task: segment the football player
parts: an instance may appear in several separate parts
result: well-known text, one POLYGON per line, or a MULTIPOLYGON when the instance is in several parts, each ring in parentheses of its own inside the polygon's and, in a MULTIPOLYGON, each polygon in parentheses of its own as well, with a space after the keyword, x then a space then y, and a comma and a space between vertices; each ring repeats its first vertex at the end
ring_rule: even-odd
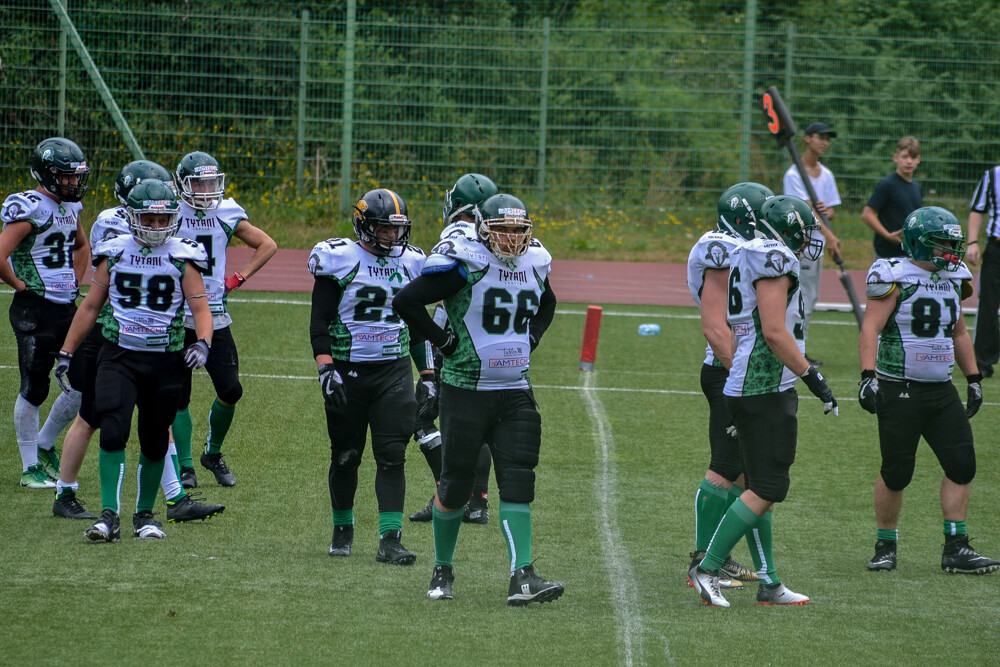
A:
POLYGON ((798 398, 793 383, 801 377, 812 393, 822 400, 824 412, 837 414, 837 402, 821 373, 804 358, 803 307, 798 282, 799 256, 818 259, 824 242, 809 235, 819 226, 809 205, 796 197, 785 195, 769 198, 761 207, 756 226, 758 237, 732 249, 728 288, 728 321, 738 344, 723 392, 738 433, 748 487, 726 511, 709 543, 704 560, 689 569, 689 579, 707 605, 729 607, 729 602, 720 594, 719 573, 731 550, 748 533, 754 541, 750 550, 761 582, 757 594, 758 605, 805 605, 810 599, 785 587, 776 574, 771 546, 772 506, 785 499, 789 486, 789 471, 796 450, 798 398))
MULTIPOLYGON (((727 321, 727 291, 731 253, 738 245, 755 238, 756 221, 760 208, 766 200, 774 196, 771 190, 757 183, 743 182, 732 186, 722 193, 718 203, 717 229, 705 233, 690 250, 687 266, 687 283, 693 299, 699 307, 703 333, 708 343, 700 377, 702 389, 710 407, 709 422, 710 463, 696 493, 696 538, 695 551, 691 553, 691 565, 697 565, 704 557, 709 541, 726 510, 744 490, 743 460, 723 391, 733 358, 734 339, 727 321)), ((742 588, 742 581, 756 581, 758 576, 728 556, 720 571, 720 586, 724 588, 742 588)))
MULTIPOLYGON (((227 307, 227 295, 242 285, 276 253, 277 246, 268 234, 249 223, 245 210, 231 198, 225 198, 225 176, 216 159, 207 153, 198 151, 184 155, 174 172, 174 183, 181 200, 179 236, 202 244, 208 253, 209 270, 204 279, 215 330, 211 354, 205 366, 217 395, 210 408, 208 433, 200 459, 201 466, 211 471, 221 486, 234 487, 236 480, 220 451, 232 423, 236 404, 242 396, 237 351, 230 328, 232 320, 227 307), (255 251, 242 268, 227 275, 226 249, 234 236, 255 251)), ((192 460, 192 419, 189 407, 191 388, 191 373, 186 373, 179 411, 173 425, 182 483, 185 488, 198 487, 192 460)), ((185 346, 197 341, 191 310, 185 307, 185 346)))
POLYGON ((963 262, 965 237, 957 220, 949 210, 931 206, 917 209, 904 220, 902 233, 905 258, 878 259, 871 267, 866 280, 867 307, 859 343, 861 374, 859 401, 863 409, 877 415, 882 461, 874 492, 877 528, 875 554, 867 566, 872 571, 892 571, 897 565, 898 520, 904 491, 913 477, 916 453, 921 435, 926 439, 944 471, 940 491, 945 541, 940 567, 948 573, 985 574, 1000 570, 1000 562, 982 556, 969 546, 966 524, 971 482, 977 469, 970 419, 982 405, 981 375, 977 367, 973 347, 961 310, 961 300, 973 294, 972 275, 963 262), (956 360, 968 383, 967 403, 964 407, 951 379, 956 360))
MULTIPOLYGON (((79 488, 78 476, 91 439, 99 426, 95 408, 95 386, 97 371, 97 355, 104 342, 103 324, 113 321, 111 303, 105 303, 98 318, 98 326, 94 326, 75 352, 67 376, 57 376, 60 386, 76 387, 82 395, 79 413, 67 432, 63 445, 62 463, 56 486, 53 514, 58 517, 90 520, 98 517, 85 509, 76 494, 79 488)), ((120 171, 115 181, 114 192, 121 205, 107 209, 98 214, 90 233, 91 248, 120 235, 130 235, 127 198, 132 189, 142 181, 153 180, 172 186, 170 172, 162 166, 147 160, 138 160, 126 164, 120 171)), ((167 519, 172 523, 205 519, 219 514, 225 509, 224 505, 200 503, 185 492, 178 480, 175 444, 169 440, 168 449, 169 461, 165 466, 161 482, 167 505, 167 519)))
POLYGON ((359 468, 369 428, 376 471, 374 483, 379 513, 379 544, 375 561, 399 565, 412 565, 417 555, 400 544, 405 491, 405 450, 414 426, 416 404, 410 356, 421 374, 433 368, 430 349, 422 337, 413 336, 392 307, 392 296, 418 275, 426 259, 423 252, 407 243, 412 227, 404 200, 394 191, 382 188, 369 191, 354 205, 353 222, 357 240, 333 237, 314 246, 307 268, 314 277, 310 326, 311 342, 323 394, 331 453, 328 477, 333 523, 333 536, 329 551, 330 556, 350 557, 354 534, 354 507, 359 468))
POLYGON ((490 444, 500 496, 499 517, 509 556, 510 576, 507 601, 512 607, 558 599, 564 589, 561 583, 546 581, 535 573, 531 560, 532 537, 531 512, 541 437, 541 420, 528 377, 529 355, 551 322, 557 301, 547 280, 552 258, 537 239, 532 239, 532 224, 522 201, 508 194, 496 194, 479 205, 475 239, 460 233, 437 243, 420 276, 396 296, 394 305, 403 319, 438 348, 445 357, 441 374, 440 421, 443 444, 443 468, 433 510, 435 564, 427 596, 432 599, 453 599, 453 555, 483 442, 490 444), (439 327, 426 312, 425 305, 443 300, 451 329, 439 327))
POLYGON ((179 204, 172 188, 157 179, 146 180, 133 187, 126 200, 130 234, 115 236, 97 244, 93 252, 96 268, 92 285, 75 318, 59 354, 57 375, 67 374, 73 354, 94 325, 105 302, 111 300, 111 316, 101 329, 105 339, 98 354, 94 394, 97 419, 100 427, 99 475, 101 484, 102 515, 84 534, 88 540, 112 542, 120 540, 121 487, 125 471, 125 449, 134 412, 138 409, 138 433, 140 448, 136 510, 133 519, 133 535, 140 540, 166 536, 152 512, 164 467, 169 427, 180 399, 185 368, 205 366, 212 342, 212 322, 200 270, 207 270, 207 254, 199 244, 174 236, 178 227, 179 204), (197 326, 198 341, 184 350, 183 303, 189 304, 197 326))
POLYGON ((39 431, 39 408, 48 396, 50 384, 49 374, 76 311, 75 303, 91 249, 79 221, 90 171, 85 155, 76 143, 65 138, 53 137, 41 141, 32 152, 31 174, 38 182, 36 189, 9 195, 0 208, 0 279, 16 291, 8 312, 17 342, 20 388, 14 407, 14 426, 22 463, 21 486, 31 488, 54 488, 61 460, 53 444, 59 433, 74 419, 80 403, 80 393, 73 391, 61 393, 54 402, 43 427, 39 431))
MULTIPOLYGON (((488 198, 498 193, 498 188, 492 180, 482 174, 470 173, 460 177, 451 189, 445 192, 443 212, 443 230, 439 239, 443 240, 453 235, 466 235, 475 238, 475 208, 488 198)), ((433 474, 437 485, 440 480, 441 468, 440 431, 434 426, 433 419, 437 412, 435 398, 439 386, 427 386, 426 375, 417 387, 418 410, 414 438, 418 443, 433 474)), ((491 464, 491 457, 488 445, 484 443, 477 463, 471 499, 464 509, 463 522, 478 524, 488 524, 488 481, 491 464)), ((409 517, 410 521, 431 521, 433 516, 433 496, 426 506, 409 517)), ((447 316, 442 305, 438 304, 435 309, 434 320, 440 326, 446 326, 447 316)), ((435 369, 440 370, 441 354, 435 354, 435 369)))

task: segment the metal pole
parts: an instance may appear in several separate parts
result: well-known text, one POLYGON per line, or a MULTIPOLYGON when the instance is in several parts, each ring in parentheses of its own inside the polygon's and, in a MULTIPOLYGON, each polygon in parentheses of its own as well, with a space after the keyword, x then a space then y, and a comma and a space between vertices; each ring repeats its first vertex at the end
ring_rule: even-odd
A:
POLYGON ((548 85, 550 18, 545 16, 543 23, 542 57, 540 91, 539 127, 538 164, 537 182, 538 194, 538 208, 544 207, 545 195, 545 180, 547 140, 547 107, 548 85))
POLYGON ((355 51, 356 13, 357 4, 356 0, 348 0, 345 39, 343 107, 343 118, 340 170, 340 183, 339 202, 341 211, 346 211, 350 203, 351 169, 351 157, 353 141, 353 118, 355 51))
MULTIPOLYGON (((67 64, 67 33, 65 29, 61 27, 58 41, 59 51, 58 99, 57 132, 59 136, 65 136, 66 98, 67 64)), ((68 4, 68 0, 62 0, 64 9, 68 4)))
POLYGON ((794 45, 795 27, 794 23, 789 23, 786 29, 787 33, 786 37, 785 68, 784 99, 791 100, 793 97, 792 82, 794 51, 794 45))
POLYGON ((50 0, 50 4, 60 20, 62 28, 67 34, 79 56, 92 82, 109 112, 123 139, 135 159, 145 159, 145 156, 102 76, 79 35, 66 10, 59 0, 50 0))
POLYGON ((309 10, 305 9, 301 12, 300 50, 299 87, 296 151, 296 192, 301 197, 304 177, 304 165, 307 81, 308 67, 307 58, 308 30, 310 14, 309 10))
POLYGON ((741 111, 741 129, 739 163, 739 181, 748 181, 749 175, 751 128, 751 110, 753 93, 757 6, 756 0, 746 0, 746 28, 744 45, 743 68, 743 89, 741 111))

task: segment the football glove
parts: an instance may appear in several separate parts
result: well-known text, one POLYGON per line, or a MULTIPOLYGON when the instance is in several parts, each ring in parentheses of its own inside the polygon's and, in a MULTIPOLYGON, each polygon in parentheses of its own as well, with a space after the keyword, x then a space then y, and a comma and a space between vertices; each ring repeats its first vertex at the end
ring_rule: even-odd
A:
POLYGON ((64 351, 60 350, 55 369, 55 375, 58 385, 64 393, 70 393, 72 389, 68 376, 72 355, 64 351))
POLYGON ((320 382, 325 402, 328 407, 340 408, 347 404, 347 397, 342 378, 332 363, 322 365, 318 369, 320 382))
POLYGON ((188 368, 195 369, 204 367, 207 362, 210 350, 210 344, 204 339, 199 339, 185 350, 184 355, 184 361, 188 368))
POLYGON ((232 275, 225 278, 224 282, 227 293, 236 289, 246 282, 245 276, 241 273, 237 271, 232 275))
POLYGON ((876 414, 877 410, 878 381, 874 370, 863 370, 861 376, 859 383, 859 393, 858 397, 861 407, 868 412, 872 414, 876 414))
POLYGON ((981 386, 982 374, 978 373, 977 374, 966 376, 968 382, 966 414, 970 419, 978 412, 983 402, 982 388, 981 386))
POLYGON ((806 371, 800 376, 811 392, 823 402, 824 414, 828 414, 832 411, 835 416, 839 415, 838 404, 824 378, 820 373, 815 365, 810 364, 806 371))
POLYGON ((458 338, 453 330, 449 329, 447 332, 448 339, 438 348, 444 357, 449 357, 454 353, 457 348, 458 342, 458 338))
POLYGON ((438 415, 438 386, 434 373, 420 375, 419 380, 416 386, 415 395, 417 406, 417 419, 425 422, 434 420, 438 415))

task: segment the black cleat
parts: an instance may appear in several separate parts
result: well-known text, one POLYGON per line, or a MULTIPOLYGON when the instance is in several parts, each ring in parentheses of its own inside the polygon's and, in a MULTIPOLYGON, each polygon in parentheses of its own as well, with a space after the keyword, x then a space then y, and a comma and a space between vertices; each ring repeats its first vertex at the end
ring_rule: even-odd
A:
POLYGON ((454 574, 452 566, 442 565, 434 567, 432 577, 427 595, 431 600, 449 600, 453 599, 452 589, 454 581, 454 574))
POLYGON ((465 508, 463 518, 463 523, 468 523, 485 525, 489 523, 488 504, 487 500, 477 494, 478 497, 471 499, 465 508))
POLYGON ((945 572, 950 573, 978 574, 980 575, 993 573, 1000 569, 1000 562, 983 556, 979 554, 969 546, 970 538, 966 535, 947 536, 943 551, 941 567, 945 572))
POLYGON ((534 572, 533 565, 530 564, 513 572, 510 579, 507 601, 508 606, 523 606, 533 602, 543 603, 556 600, 564 593, 564 587, 562 583, 545 581, 534 572))
POLYGON ((171 523, 179 523, 207 519, 222 514, 225 509, 225 505, 219 504, 205 504, 198 501, 202 498, 195 498, 187 494, 173 502, 167 502, 167 520, 171 523))
POLYGON ((429 522, 433 520, 433 513, 434 497, 432 497, 425 507, 409 516, 409 521, 414 522, 429 522))
POLYGON ((104 509, 98 521, 85 531, 84 537, 95 542, 101 541, 108 542, 118 542, 120 539, 120 519, 118 514, 109 509, 104 509))
POLYGON ((211 471, 214 475, 218 484, 227 487, 232 487, 236 485, 236 481, 234 476, 231 472, 221 454, 214 454, 202 453, 200 460, 202 466, 211 471))
POLYGON ((335 525, 334 527, 331 545, 329 551, 329 556, 350 557, 353 541, 354 527, 351 523, 346 525, 335 525))
POLYGON ((416 559, 416 554, 406 549, 401 543, 401 530, 389 530, 381 537, 376 557, 376 562, 388 563, 396 565, 412 565, 416 559))
POLYGON ((183 488, 188 489, 192 489, 198 486, 195 469, 191 467, 180 467, 180 473, 179 477, 183 488))
POLYGON ((870 571, 891 571, 897 568, 897 542, 893 540, 884 540, 880 539, 876 541, 875 554, 869 562, 867 566, 870 571))
POLYGON ((78 500, 75 493, 71 491, 65 491, 62 496, 57 495, 53 505, 53 515, 57 517, 88 520, 97 519, 97 515, 90 512, 85 509, 82 502, 78 500))

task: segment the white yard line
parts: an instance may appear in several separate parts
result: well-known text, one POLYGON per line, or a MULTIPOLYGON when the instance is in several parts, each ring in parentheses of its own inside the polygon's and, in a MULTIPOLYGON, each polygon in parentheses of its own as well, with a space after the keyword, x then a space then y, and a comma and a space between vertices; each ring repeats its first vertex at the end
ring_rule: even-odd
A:
POLYGON ((611 427, 603 405, 592 387, 593 373, 585 373, 582 394, 592 421, 596 425, 595 441, 597 469, 594 482, 594 493, 598 514, 598 526, 602 544, 603 558, 616 620, 616 633, 621 646, 624 665, 643 664, 643 625, 635 579, 618 523, 618 486, 615 460, 615 444, 611 427))

